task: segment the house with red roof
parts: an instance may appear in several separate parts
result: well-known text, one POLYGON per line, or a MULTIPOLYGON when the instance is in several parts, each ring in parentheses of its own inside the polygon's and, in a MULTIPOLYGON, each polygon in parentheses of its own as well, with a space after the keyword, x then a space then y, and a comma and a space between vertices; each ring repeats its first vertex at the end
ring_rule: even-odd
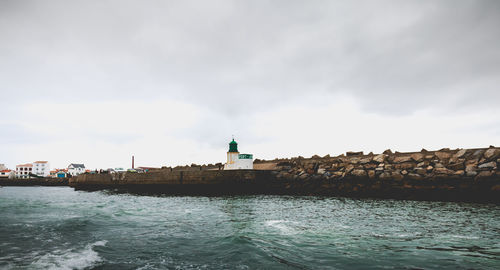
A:
POLYGON ((3 169, 5 170, 0 170, 0 178, 13 178, 14 176, 14 171, 7 169, 3 169))

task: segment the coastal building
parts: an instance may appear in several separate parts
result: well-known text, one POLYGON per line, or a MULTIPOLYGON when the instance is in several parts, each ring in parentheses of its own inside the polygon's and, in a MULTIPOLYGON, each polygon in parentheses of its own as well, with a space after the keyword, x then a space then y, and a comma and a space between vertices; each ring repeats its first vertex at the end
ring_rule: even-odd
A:
POLYGON ((56 178, 66 178, 68 175, 69 174, 65 171, 67 170, 59 170, 56 174, 56 178))
POLYGON ((7 170, 7 168, 4 164, 0 164, 0 170, 7 170))
POLYGON ((68 175, 68 169, 55 169, 50 171, 49 177, 54 178, 66 178, 68 175))
POLYGON ((33 164, 33 174, 34 174, 41 177, 47 177, 50 173, 50 166, 48 162, 46 161, 35 161, 33 164))
POLYGON ((253 169, 253 155, 251 154, 240 154, 238 151, 238 146, 237 142, 233 139, 229 144, 229 150, 227 153, 227 161, 225 165, 224 166, 224 170, 228 170, 249 169, 253 169))
POLYGON ((3 169, 5 170, 0 170, 0 178, 12 178, 14 175, 14 171, 7 169, 3 169))
POLYGON ((29 163, 28 164, 24 164, 16 165, 15 177, 23 179, 30 178, 30 174, 34 173, 33 172, 33 164, 29 163))
POLYGON ((84 164, 75 164, 73 163, 69 165, 67 169, 68 173, 73 176, 76 176, 80 174, 85 173, 85 168, 84 164))

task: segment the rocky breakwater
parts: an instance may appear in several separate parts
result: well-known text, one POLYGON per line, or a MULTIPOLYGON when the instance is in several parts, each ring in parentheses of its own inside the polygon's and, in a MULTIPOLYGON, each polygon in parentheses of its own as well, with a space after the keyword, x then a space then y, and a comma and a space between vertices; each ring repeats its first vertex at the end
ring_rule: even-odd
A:
POLYGON ((316 156, 306 159, 301 157, 274 161, 277 169, 273 172, 277 182, 281 183, 283 187, 282 193, 287 194, 336 195, 355 197, 374 197, 404 199, 441 200, 489 202, 500 203, 500 172, 497 168, 500 164, 500 148, 493 147, 478 149, 442 149, 438 151, 428 151, 423 148, 421 152, 401 153, 387 150, 380 154, 371 153, 366 155, 361 152, 349 152, 344 155, 333 157, 328 156, 322 157, 316 156))

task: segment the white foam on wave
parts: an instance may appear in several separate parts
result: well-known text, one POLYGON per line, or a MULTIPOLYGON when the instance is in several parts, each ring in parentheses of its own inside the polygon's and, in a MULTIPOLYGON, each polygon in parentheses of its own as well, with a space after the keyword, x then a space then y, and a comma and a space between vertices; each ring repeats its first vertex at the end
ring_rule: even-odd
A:
POLYGON ((286 225, 287 221, 283 220, 270 220, 265 222, 265 225, 269 227, 272 227, 279 230, 282 234, 292 234, 296 233, 294 229, 286 225))
POLYGON ((92 266, 96 263, 101 261, 102 259, 97 252, 93 250, 94 247, 99 246, 105 246, 108 241, 103 240, 97 242, 86 245, 86 247, 80 250, 68 249, 70 250, 57 250, 51 253, 42 256, 31 265, 35 268, 44 269, 82 269, 87 268, 92 266))
POLYGON ((474 236, 458 235, 451 235, 450 237, 454 238, 463 239, 467 239, 471 240, 475 239, 479 239, 479 237, 474 236))
POLYGON ((403 238, 403 239, 407 238, 411 238, 416 237, 421 235, 422 234, 418 232, 412 233, 405 233, 387 234, 382 234, 373 232, 369 234, 372 236, 382 238, 403 238))

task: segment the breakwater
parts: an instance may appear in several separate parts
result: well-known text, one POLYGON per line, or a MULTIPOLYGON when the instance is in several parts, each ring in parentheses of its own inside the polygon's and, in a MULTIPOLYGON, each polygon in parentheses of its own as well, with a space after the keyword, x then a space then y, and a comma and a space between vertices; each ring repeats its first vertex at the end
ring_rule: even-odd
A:
POLYGON ((404 153, 394 152, 387 150, 380 154, 370 153, 366 155, 361 152, 351 152, 335 157, 326 156, 322 157, 316 156, 306 159, 301 157, 274 161, 275 165, 274 173, 277 182, 281 182, 287 193, 302 193, 320 195, 336 195, 354 197, 370 197, 425 200, 494 202, 500 204, 500 173, 497 168, 500 163, 500 149, 495 147, 477 149, 442 149, 438 151, 428 151, 424 149, 420 152, 404 153))
POLYGON ((255 168, 264 168, 268 170, 239 170, 235 171, 201 170, 178 171, 166 169, 145 173, 101 174, 84 174, 69 180, 69 185, 78 189, 86 189, 91 190, 108 188, 138 192, 173 194, 219 195, 226 194, 270 194, 338 196, 450 201, 468 201, 500 203, 500 175, 498 168, 500 161, 500 149, 495 147, 479 149, 442 149, 438 151, 425 151, 406 153, 392 152, 388 150, 381 154, 351 152, 335 157, 326 156, 322 157, 278 159, 271 161, 256 161, 255 168))
POLYGON ((143 193, 179 194, 188 195, 214 195, 237 194, 259 194, 268 188, 274 177, 271 171, 257 170, 235 170, 231 171, 213 170, 195 170, 183 171, 164 169, 145 173, 129 173, 95 174, 84 174, 71 178, 69 182, 70 186, 76 189, 90 190, 111 189, 143 193))
POLYGON ((68 178, 53 178, 45 177, 43 178, 36 178, 22 179, 18 179, 0 178, 0 186, 68 186, 68 178))

